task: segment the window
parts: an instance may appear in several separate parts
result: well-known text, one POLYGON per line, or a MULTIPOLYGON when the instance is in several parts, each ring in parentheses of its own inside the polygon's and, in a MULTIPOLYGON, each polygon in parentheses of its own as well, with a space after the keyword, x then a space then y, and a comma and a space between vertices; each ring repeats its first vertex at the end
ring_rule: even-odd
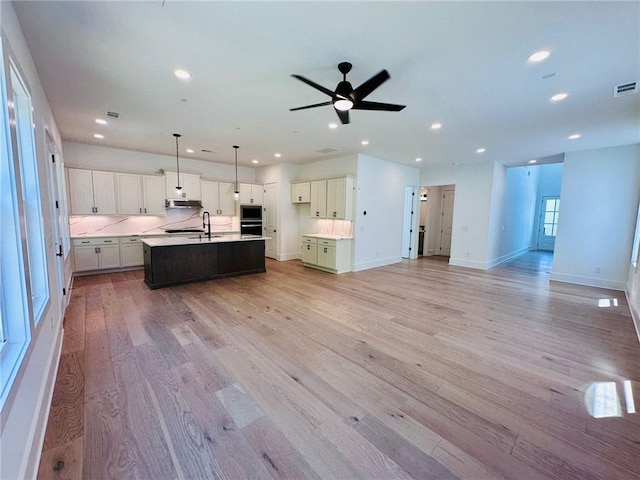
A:
POLYGON ((31 335, 31 326, 27 298, 23 254, 21 244, 20 220, 15 161, 13 154, 8 108, 13 108, 13 102, 8 101, 2 40, 0 36, 0 101, 0 184, 0 312, 0 409, 4 405, 12 383, 27 349, 31 335))
POLYGON ((543 226, 543 235, 548 236, 555 237, 556 235, 558 220, 560 200, 559 198, 547 198, 544 203, 543 226))
POLYGON ((35 146, 31 99, 27 89, 15 66, 10 64, 12 97, 22 192, 22 205, 25 219, 28 267, 28 276, 31 289, 31 299, 35 324, 39 322, 50 296, 49 291, 43 221, 35 146))

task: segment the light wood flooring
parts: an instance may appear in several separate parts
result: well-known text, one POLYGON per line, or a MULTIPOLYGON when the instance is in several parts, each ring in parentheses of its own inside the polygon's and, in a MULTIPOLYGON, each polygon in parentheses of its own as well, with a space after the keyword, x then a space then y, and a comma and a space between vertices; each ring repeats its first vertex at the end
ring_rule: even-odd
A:
POLYGON ((550 255, 531 253, 486 272, 448 266, 446 262, 424 258, 357 273, 333 275, 303 267, 299 261, 267 262, 267 273, 150 291, 142 282, 142 271, 76 278, 66 318, 63 349, 38 478, 253 479, 268 478, 383 479, 410 478, 443 479, 640 479, 640 414, 627 413, 622 383, 629 379, 640 411, 640 349, 623 293, 549 281, 550 255), (586 409, 585 393, 592 382, 616 382, 621 417, 593 418, 586 409), (598 308, 598 299, 615 299, 618 306, 598 308))

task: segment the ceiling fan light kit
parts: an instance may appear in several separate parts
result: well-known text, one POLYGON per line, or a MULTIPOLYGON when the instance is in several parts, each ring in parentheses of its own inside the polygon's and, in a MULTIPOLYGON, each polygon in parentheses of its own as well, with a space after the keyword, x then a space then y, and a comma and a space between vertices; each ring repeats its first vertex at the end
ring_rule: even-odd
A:
POLYGON ((385 69, 375 75, 354 90, 351 83, 347 81, 346 76, 352 68, 352 64, 348 62, 341 62, 338 66, 339 71, 343 74, 343 80, 339 82, 334 92, 300 75, 292 74, 293 77, 331 97, 330 101, 289 109, 293 111, 332 105, 338 116, 342 124, 350 124, 349 110, 400 111, 406 107, 402 105, 365 101, 364 99, 384 82, 391 77, 385 69))

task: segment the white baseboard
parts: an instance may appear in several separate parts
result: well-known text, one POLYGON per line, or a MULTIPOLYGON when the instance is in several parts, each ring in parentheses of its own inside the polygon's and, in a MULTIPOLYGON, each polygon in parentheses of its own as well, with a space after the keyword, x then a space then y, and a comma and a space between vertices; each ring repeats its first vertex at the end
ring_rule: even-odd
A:
POLYGON ((625 292, 626 286, 625 282, 591 277, 567 274, 552 272, 550 276, 551 280, 582 285, 614 290, 625 292))
POLYGON ((398 256, 399 257, 388 257, 383 259, 379 259, 374 261, 366 262, 354 265, 353 271, 361 271, 379 267, 393 264, 398 263, 402 261, 402 257, 398 256))
POLYGON ((486 269, 494 267, 498 265, 506 262, 526 253, 532 249, 529 247, 525 247, 518 250, 501 256, 495 259, 486 262, 486 269))
POLYGON ((640 313, 635 310, 631 301, 629 292, 625 289, 625 295, 631 314, 633 324, 640 344, 640 313))
POLYGON ((449 263, 451 265, 477 269, 486 270, 487 267, 485 262, 481 262, 463 259, 454 258, 450 258, 449 263))
POLYGON ((286 261, 291 260, 300 259, 300 256, 298 252, 295 253, 281 254, 277 256, 277 260, 280 261, 286 261))

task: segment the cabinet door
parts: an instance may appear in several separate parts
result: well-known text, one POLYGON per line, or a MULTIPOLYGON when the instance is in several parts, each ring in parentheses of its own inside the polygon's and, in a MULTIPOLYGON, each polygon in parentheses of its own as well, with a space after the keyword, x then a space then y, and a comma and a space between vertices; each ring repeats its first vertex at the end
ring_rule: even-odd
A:
POLYGON ((291 184, 291 203, 309 203, 311 198, 310 187, 310 182, 299 183, 291 184))
POLYGON ((183 190, 186 194, 186 198, 190 200, 202 200, 201 195, 200 176, 196 174, 181 174, 181 182, 183 182, 183 190))
POLYGON ((225 182, 219 182, 219 203, 220 215, 228 216, 232 216, 236 215, 236 202, 234 196, 234 184, 225 182))
POLYGON ((311 209, 311 216, 317 218, 327 218, 327 183, 326 179, 321 181, 315 181, 311 182, 310 189, 311 199, 310 197, 311 209))
POLYGON ((210 215, 219 215, 220 210, 219 201, 219 183, 210 181, 201 181, 201 193, 202 199, 203 211, 208 211, 210 215))
POLYGON ((240 183, 239 186, 240 200, 240 204, 249 204, 253 203, 252 190, 252 184, 240 183))
POLYGON ((314 265, 318 263, 318 249, 317 245, 309 244, 302 244, 302 259, 303 263, 314 264, 314 265))
POLYGON ((252 203, 255 204, 259 205, 263 205, 264 199, 264 187, 263 185, 259 185, 253 184, 251 188, 252 192, 252 199, 253 199, 252 203))
POLYGON ((91 170, 67 169, 68 177, 70 208, 71 215, 79 215, 94 214, 93 186, 92 175, 91 170))
POLYGON ((338 179, 331 179, 327 181, 327 218, 339 218, 337 215, 337 203, 338 179))
POLYGON ((75 267, 75 271, 82 271, 95 270, 99 268, 97 249, 97 246, 94 245, 90 246, 77 246, 73 248, 75 267))
POLYGON ((120 249, 118 244, 114 245, 102 245, 98 246, 98 260, 99 268, 103 269, 114 268, 120 268, 120 249))
POLYGON ((142 242, 138 241, 133 241, 129 243, 120 243, 120 266, 124 267, 133 266, 139 266, 144 264, 143 253, 143 247, 142 242))
POLYGON ((200 176, 196 174, 180 173, 180 185, 182 188, 179 194, 176 190, 176 186, 178 185, 178 177, 176 172, 165 171, 165 179, 167 198, 183 198, 191 200, 201 200, 200 176))
POLYGON ((117 199, 117 211, 119 214, 128 215, 139 214, 143 213, 142 206, 142 186, 140 176, 134 174, 116 173, 117 199))
POLYGON ((317 261, 317 265, 325 268, 336 269, 336 248, 328 246, 318 246, 317 261))
POLYGON ((95 213, 101 215, 116 214, 115 174, 111 172, 92 171, 93 185, 93 190, 94 202, 96 209, 95 213))
POLYGON ((162 176, 154 176, 142 175, 142 186, 143 200, 142 204, 143 212, 150 215, 166 215, 165 202, 165 182, 162 176))

